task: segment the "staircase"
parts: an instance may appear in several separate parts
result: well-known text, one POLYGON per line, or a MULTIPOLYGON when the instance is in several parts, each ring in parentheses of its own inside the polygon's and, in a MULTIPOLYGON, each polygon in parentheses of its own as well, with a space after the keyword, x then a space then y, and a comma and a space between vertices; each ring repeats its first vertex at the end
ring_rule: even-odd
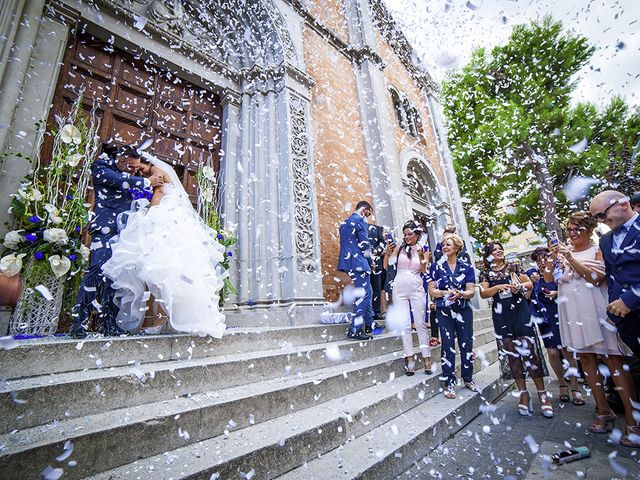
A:
POLYGON ((346 341, 344 324, 228 330, 222 340, 184 335, 171 335, 104 339, 20 341, 15 348, 0 351, 0 411, 0 479, 41 478, 42 471, 51 478, 76 479, 270 479, 395 478, 477 415, 482 404, 501 395, 507 385, 499 381, 499 368, 489 309, 476 312, 474 349, 478 354, 473 372, 482 393, 476 394, 460 387, 457 400, 446 400, 439 391, 439 349, 431 349, 437 372, 428 376, 420 369, 412 378, 404 375, 401 339, 386 333, 366 342, 346 341))

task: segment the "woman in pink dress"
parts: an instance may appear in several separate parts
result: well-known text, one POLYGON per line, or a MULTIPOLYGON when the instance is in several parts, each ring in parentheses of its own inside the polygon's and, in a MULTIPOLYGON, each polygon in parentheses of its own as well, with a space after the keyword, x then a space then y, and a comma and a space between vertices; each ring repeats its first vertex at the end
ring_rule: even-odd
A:
MULTIPOLYGON (((624 369, 624 346, 618 339, 616 327, 608 321, 607 313, 608 297, 602 255, 591 239, 593 231, 597 224, 596 220, 587 212, 576 212, 569 217, 567 225, 571 246, 560 243, 551 246, 551 254, 544 273, 545 281, 552 281, 554 276, 554 264, 562 273, 561 278, 558 272, 558 304, 560 331, 563 345, 578 355, 586 375, 586 380, 593 393, 598 414, 590 426, 590 431, 594 433, 607 433, 613 429, 616 416, 607 403, 603 386, 604 380, 599 369, 599 359, 605 363, 618 390, 625 409, 625 419, 629 427, 637 424, 633 417, 632 401, 635 401, 635 391, 630 373, 624 369)), ((640 443, 636 442, 626 436, 621 439, 621 444, 633 447, 640 447, 640 443)))
POLYGON ((422 228, 412 220, 403 225, 403 244, 392 250, 392 244, 388 242, 384 263, 385 270, 391 264, 397 263, 397 271, 393 286, 393 304, 407 314, 403 316, 403 324, 401 333, 404 353, 406 374, 412 376, 415 372, 415 365, 413 349, 413 338, 411 328, 409 311, 412 314, 418 335, 425 373, 431 374, 432 372, 429 338, 425 317, 426 307, 426 296, 421 275, 426 273, 427 259, 424 249, 417 245, 422 233, 422 228))

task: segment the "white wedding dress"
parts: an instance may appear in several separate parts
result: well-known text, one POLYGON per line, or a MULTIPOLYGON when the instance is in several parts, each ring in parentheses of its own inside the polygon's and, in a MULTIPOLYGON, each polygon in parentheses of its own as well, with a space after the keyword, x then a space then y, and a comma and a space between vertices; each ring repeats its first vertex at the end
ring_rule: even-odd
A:
POLYGON ((163 305, 171 325, 175 330, 221 338, 225 330, 225 318, 219 309, 219 293, 228 274, 220 264, 223 260, 224 247, 216 239, 217 233, 206 225, 193 208, 174 170, 167 164, 144 152, 145 157, 169 175, 173 183, 164 185, 164 195, 159 205, 148 207, 148 200, 136 200, 131 211, 126 213, 126 225, 112 243, 112 257, 102 267, 103 273, 112 280, 115 293, 115 305, 120 309, 116 319, 120 327, 131 332, 137 331, 143 323, 149 297, 153 295, 156 303, 163 305))

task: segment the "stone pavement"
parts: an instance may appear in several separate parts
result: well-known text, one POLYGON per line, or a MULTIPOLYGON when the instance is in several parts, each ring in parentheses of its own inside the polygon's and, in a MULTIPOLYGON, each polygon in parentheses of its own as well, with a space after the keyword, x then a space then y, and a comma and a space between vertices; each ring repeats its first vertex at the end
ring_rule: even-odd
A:
MULTIPOLYGON (((579 407, 570 403, 561 404, 558 399, 557 382, 553 381, 549 387, 554 397, 553 401, 556 415, 553 419, 544 418, 540 412, 539 403, 534 396, 534 414, 530 417, 520 417, 517 412, 518 397, 509 392, 501 398, 486 412, 480 415, 434 451, 402 475, 401 479, 493 479, 497 478, 534 480, 603 479, 623 479, 640 478, 640 449, 632 449, 607 442, 610 435, 596 435, 589 432, 588 427, 594 415, 595 404, 592 397, 585 395, 586 405, 579 407), (591 450, 591 457, 557 467, 549 459, 556 451, 586 445, 591 450)), ((618 417, 616 428, 624 429, 624 420, 618 417)), ((535 391, 530 384, 529 392, 535 391)))

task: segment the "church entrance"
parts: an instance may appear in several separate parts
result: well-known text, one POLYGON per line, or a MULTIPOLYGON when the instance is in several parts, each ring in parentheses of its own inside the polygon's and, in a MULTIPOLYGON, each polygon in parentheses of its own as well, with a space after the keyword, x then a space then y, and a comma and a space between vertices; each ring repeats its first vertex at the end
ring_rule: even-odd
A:
POLYGON ((54 114, 66 114, 78 95, 82 95, 84 107, 89 111, 95 103, 101 121, 99 133, 101 142, 113 142, 119 144, 137 144, 148 138, 153 138, 154 142, 150 150, 157 156, 174 166, 193 202, 197 192, 196 174, 199 164, 208 163, 218 173, 220 168, 221 125, 222 111, 220 97, 180 78, 173 72, 155 66, 152 62, 127 53, 89 35, 82 35, 71 39, 67 48, 56 89, 50 122, 53 126, 54 114))

